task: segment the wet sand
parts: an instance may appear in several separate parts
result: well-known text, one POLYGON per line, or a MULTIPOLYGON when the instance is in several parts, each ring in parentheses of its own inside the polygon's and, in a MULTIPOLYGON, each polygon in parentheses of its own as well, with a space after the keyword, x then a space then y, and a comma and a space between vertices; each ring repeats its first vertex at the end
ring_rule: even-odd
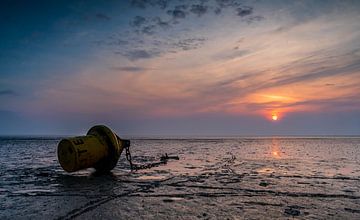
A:
MULTIPOLYGON (((42 162, 35 160, 36 152, 29 156, 29 161, 23 161, 24 164, 39 162, 39 166, 15 166, 11 163, 2 168, 0 194, 0 219, 22 218, 43 219, 100 219, 252 219, 360 219, 360 165, 358 156, 360 139, 340 140, 327 139, 307 140, 269 139, 263 140, 243 139, 239 140, 138 140, 133 142, 133 150, 134 160, 139 163, 155 161, 159 158, 159 151, 181 156, 179 161, 171 161, 166 165, 143 171, 130 172, 127 162, 123 157, 111 174, 96 176, 91 169, 71 174, 64 173, 57 163, 56 157, 50 156, 42 162)), ((34 147, 41 145, 44 149, 50 146, 49 155, 54 151, 56 140, 49 140, 45 144, 33 142, 34 147)), ((29 143, 16 143, 20 149, 29 143)), ((1 153, 6 153, 3 142, 1 153)))

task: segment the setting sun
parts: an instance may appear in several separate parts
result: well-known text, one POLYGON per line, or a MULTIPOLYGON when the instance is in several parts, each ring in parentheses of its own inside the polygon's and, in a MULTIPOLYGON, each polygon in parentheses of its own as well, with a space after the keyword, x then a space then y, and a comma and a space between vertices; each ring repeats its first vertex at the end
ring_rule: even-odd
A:
POLYGON ((272 119, 273 121, 277 121, 278 120, 278 116, 276 115, 272 115, 272 119))

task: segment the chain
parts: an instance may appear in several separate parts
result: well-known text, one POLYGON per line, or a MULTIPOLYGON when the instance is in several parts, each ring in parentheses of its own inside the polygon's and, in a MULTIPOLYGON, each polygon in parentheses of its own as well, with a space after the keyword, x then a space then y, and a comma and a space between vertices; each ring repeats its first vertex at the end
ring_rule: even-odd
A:
POLYGON ((133 168, 132 158, 130 150, 130 146, 128 144, 126 147, 126 158, 129 162, 131 169, 132 171, 134 167, 133 168))
POLYGON ((159 162, 156 162, 147 164, 139 165, 133 164, 132 159, 131 153, 130 150, 130 145, 126 145, 128 146, 125 146, 126 154, 126 158, 128 161, 130 165, 131 170, 135 170, 148 169, 164 164, 166 164, 169 159, 172 159, 179 160, 179 157, 177 156, 170 157, 166 154, 161 157, 159 162))

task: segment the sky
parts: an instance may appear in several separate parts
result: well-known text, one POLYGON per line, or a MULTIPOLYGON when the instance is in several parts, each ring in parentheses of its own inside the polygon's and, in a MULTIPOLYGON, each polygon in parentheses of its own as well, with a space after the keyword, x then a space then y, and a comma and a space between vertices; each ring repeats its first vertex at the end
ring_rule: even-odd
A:
POLYGON ((239 0, 176 0, 36 1, 2 0, 0 6, 0 135, 59 135, 84 134, 93 125, 104 124, 114 129, 119 135, 196 136, 321 135, 360 135, 360 1, 260 0, 247 1, 239 0))

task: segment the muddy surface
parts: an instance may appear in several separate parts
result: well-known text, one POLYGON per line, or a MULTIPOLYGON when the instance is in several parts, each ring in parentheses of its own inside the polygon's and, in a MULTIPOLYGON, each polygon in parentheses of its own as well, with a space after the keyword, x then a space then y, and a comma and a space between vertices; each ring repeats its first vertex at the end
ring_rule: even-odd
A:
POLYGON ((88 219, 92 218, 151 219, 320 219, 360 219, 360 138, 280 138, 184 139, 160 140, 143 139, 133 140, 131 146, 134 162, 139 163, 157 162, 163 153, 180 156, 180 160, 171 161, 166 165, 147 170, 132 172, 123 154, 117 166, 110 174, 98 175, 90 169, 70 174, 64 172, 58 164, 56 156, 56 149, 59 138, 4 138, 0 138, 0 219, 26 218, 41 219, 88 219))

